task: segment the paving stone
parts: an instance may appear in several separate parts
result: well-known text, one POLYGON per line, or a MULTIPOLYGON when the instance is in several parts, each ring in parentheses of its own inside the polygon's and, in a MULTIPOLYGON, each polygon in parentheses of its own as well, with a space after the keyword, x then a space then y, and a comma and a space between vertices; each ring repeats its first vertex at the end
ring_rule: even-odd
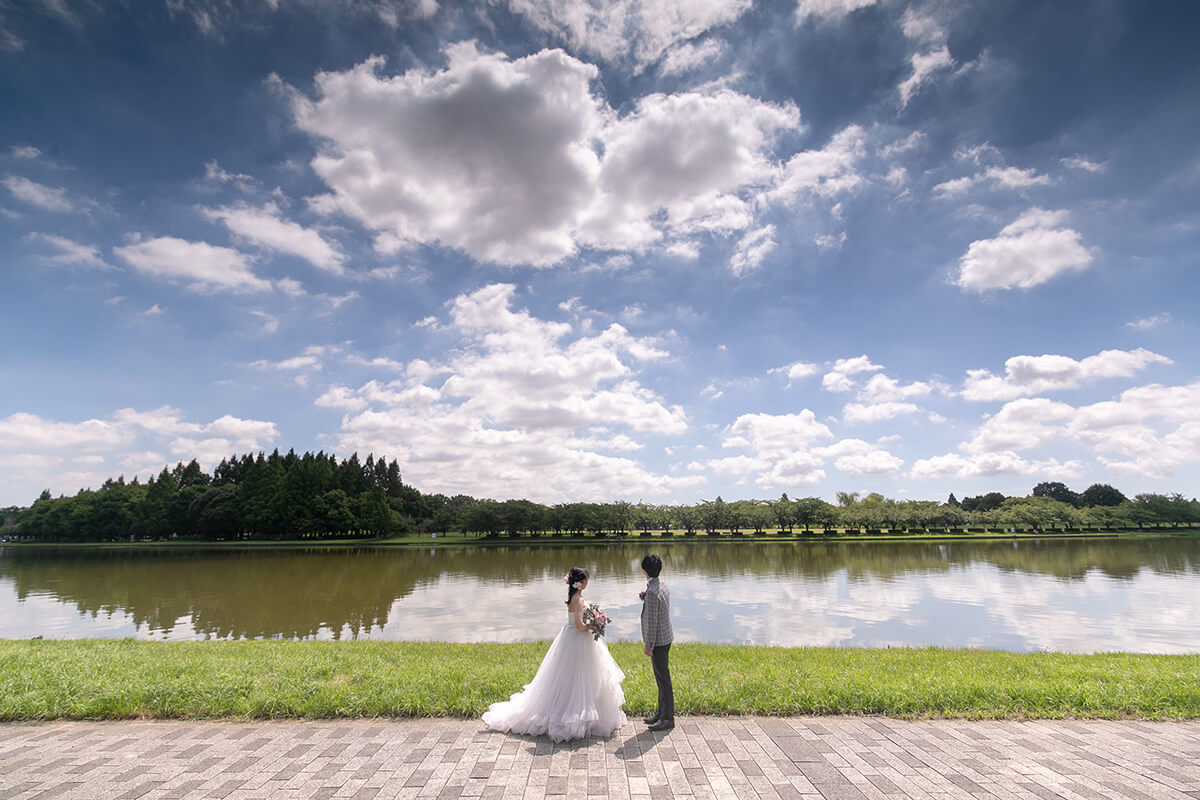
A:
POLYGON ((1030 798, 1200 800, 1200 722, 1040 721, 1027 722, 911 721, 876 718, 680 718, 673 733, 655 734, 632 722, 610 739, 555 744, 544 737, 517 737, 486 731, 477 719, 231 723, 212 722, 0 723, 0 800, 176 800, 225 797, 248 800, 467 798, 471 800, 653 800, 660 797, 688 800, 796 800, 845 800, 907 798, 1026 800, 1030 798))

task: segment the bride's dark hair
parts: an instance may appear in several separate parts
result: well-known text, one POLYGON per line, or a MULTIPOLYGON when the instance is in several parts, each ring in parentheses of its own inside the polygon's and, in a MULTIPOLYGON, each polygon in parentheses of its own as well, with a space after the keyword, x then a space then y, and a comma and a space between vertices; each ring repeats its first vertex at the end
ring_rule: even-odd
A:
POLYGON ((572 567, 568 573, 566 579, 568 586, 568 597, 567 604, 569 604, 575 593, 580 590, 576 585, 588 579, 589 575, 586 569, 579 567, 572 567))

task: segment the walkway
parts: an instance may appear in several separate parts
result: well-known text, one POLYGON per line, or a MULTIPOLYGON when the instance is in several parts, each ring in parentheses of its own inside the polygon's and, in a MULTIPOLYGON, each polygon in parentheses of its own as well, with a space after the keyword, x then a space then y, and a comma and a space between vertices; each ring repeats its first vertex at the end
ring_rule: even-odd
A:
POLYGON ((478 798, 494 800, 616 798, 824 798, 1139 798, 1145 800, 1195 800, 1200 797, 1200 723, 903 721, 881 718, 697 718, 682 718, 674 732, 654 735, 632 721, 611 739, 556 745, 544 738, 517 737, 487 732, 478 720, 390 720, 242 723, 155 722, 0 724, 0 800, 134 800, 138 798, 478 798))

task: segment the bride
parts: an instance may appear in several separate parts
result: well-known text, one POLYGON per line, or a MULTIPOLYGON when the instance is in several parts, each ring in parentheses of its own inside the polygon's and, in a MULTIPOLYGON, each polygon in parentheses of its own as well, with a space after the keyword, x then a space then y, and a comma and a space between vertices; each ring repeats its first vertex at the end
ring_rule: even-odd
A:
POLYGON ((624 695, 620 685, 625 676, 610 654, 606 645, 583 621, 586 605, 581 594, 588 584, 588 571, 574 566, 565 578, 568 585, 567 622, 552 643, 532 681, 508 701, 492 704, 481 719, 492 730, 533 735, 547 734, 556 742, 593 736, 609 736, 627 721, 623 711, 624 695))

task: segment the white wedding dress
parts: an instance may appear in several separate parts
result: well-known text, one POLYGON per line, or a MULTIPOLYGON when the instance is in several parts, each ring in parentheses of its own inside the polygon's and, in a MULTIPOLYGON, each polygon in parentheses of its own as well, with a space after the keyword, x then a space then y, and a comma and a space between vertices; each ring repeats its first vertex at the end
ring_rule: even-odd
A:
POLYGON ((556 742, 593 736, 607 737, 627 722, 622 707, 625 699, 621 685, 625 675, 612 657, 603 639, 593 640, 593 634, 575 629, 568 612, 568 621, 551 644, 533 680, 507 701, 491 705, 481 719, 492 730, 532 735, 547 735, 556 742))

